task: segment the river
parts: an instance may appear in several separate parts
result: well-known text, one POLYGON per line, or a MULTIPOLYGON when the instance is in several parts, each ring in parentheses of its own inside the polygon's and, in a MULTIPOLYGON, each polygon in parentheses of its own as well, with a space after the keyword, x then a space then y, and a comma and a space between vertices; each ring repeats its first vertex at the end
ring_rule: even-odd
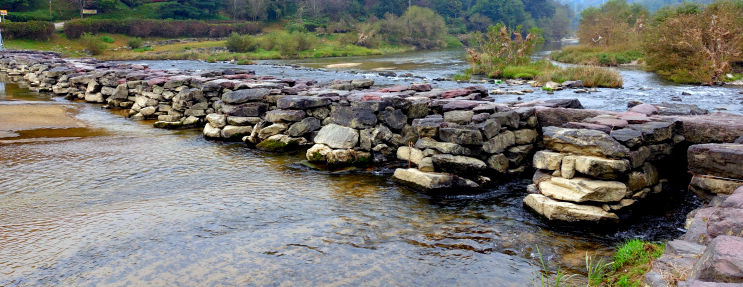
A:
MULTIPOLYGON (((0 286, 111 286, 170 285, 203 286, 261 285, 302 286, 408 285, 529 286, 538 267, 537 246, 554 271, 557 265, 571 273, 584 274, 585 253, 610 256, 615 245, 629 238, 663 240, 681 235, 685 215, 699 203, 680 190, 659 202, 648 202, 644 212, 622 225, 599 231, 596 226, 550 226, 522 207, 530 175, 508 180, 483 194, 468 196, 432 197, 403 188, 390 181, 392 168, 334 171, 313 170, 300 164, 304 153, 270 154, 248 149, 244 144, 209 141, 196 130, 176 131, 153 129, 151 121, 129 121, 122 112, 104 110, 96 105, 68 101, 39 94, 13 84, 3 84, 0 105, 23 104, 69 105, 77 109, 73 116, 88 127, 76 131, 72 140, 0 145, 0 286)), ((709 108, 736 101, 737 89, 671 86, 644 72, 622 70, 627 86, 654 88, 645 92, 628 87, 623 90, 607 90, 580 97, 586 107, 620 110, 628 98, 652 100, 659 93, 685 91, 727 95, 687 101, 709 108)), ((368 58, 370 69, 396 67, 429 78, 449 75, 466 67, 460 52, 447 50, 368 58)), ((246 67, 262 75, 315 78, 323 81, 359 77, 348 70, 311 71, 283 66, 289 64, 319 67, 341 62, 367 61, 367 58, 283 61, 246 67)), ((153 68, 218 69, 235 65, 185 61, 146 62, 153 68)), ((357 66, 356 73, 377 79, 381 85, 411 82, 407 79, 379 77, 357 66)), ((22 137, 56 136, 47 131, 21 133, 22 137)), ((548 96, 540 93, 526 96, 525 100, 548 96)), ((437 82, 439 86, 465 85, 451 82, 437 82)), ((576 96, 568 91, 553 97, 576 96)))

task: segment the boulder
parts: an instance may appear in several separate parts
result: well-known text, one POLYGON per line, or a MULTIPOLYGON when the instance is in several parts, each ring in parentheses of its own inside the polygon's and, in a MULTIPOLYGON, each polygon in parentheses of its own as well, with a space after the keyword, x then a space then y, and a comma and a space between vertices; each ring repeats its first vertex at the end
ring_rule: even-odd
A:
POLYGON ((586 175, 587 175, 601 179, 610 180, 615 180, 622 174, 631 169, 629 160, 624 159, 620 160, 615 160, 592 156, 575 156, 575 170, 586 175))
POLYGON ((508 169, 509 165, 509 161, 507 157, 503 154, 496 154, 489 157, 487 162, 488 168, 492 169, 501 173, 505 173, 508 169))
POLYGON ((303 120, 306 115, 305 111, 299 110, 273 110, 266 113, 265 116, 266 121, 274 123, 283 122, 298 122, 303 120))
POLYGON ((719 236, 710 242, 705 251, 699 259, 694 265, 687 280, 695 280, 730 283, 743 283, 743 238, 734 236, 719 236))
POLYGON ((560 170, 562 165, 562 161, 566 154, 542 150, 544 151, 538 151, 534 156, 533 164, 535 168, 539 169, 555 171, 560 170))
POLYGON ((743 209, 743 187, 738 187, 732 195, 727 198, 721 205, 721 207, 726 208, 734 208, 743 209))
POLYGON ((447 142, 453 143, 461 145, 483 145, 483 140, 482 135, 479 130, 466 129, 458 128, 440 128, 439 131, 439 136, 442 141, 447 142))
POLYGON ((743 209, 731 208, 707 208, 699 210, 694 214, 688 227, 688 232, 683 235, 681 239, 698 244, 707 244, 713 239, 719 236, 730 235, 741 236, 743 233, 743 209))
POLYGON ((419 101, 416 101, 412 102, 410 107, 408 111, 407 117, 412 119, 423 118, 427 116, 429 112, 428 104, 427 102, 419 101))
POLYGON ((580 205, 573 203, 557 201, 540 194, 528 194, 524 200, 525 205, 526 205, 549 220, 556 220, 572 222, 581 221, 618 221, 618 217, 616 214, 607 212, 600 207, 588 205, 580 205))
POLYGON ((718 143, 730 143, 734 141, 743 134, 743 116, 729 113, 716 112, 707 115, 695 116, 677 116, 667 118, 670 120, 677 120, 682 123, 677 128, 677 132, 685 138, 689 142, 693 144, 718 143))
POLYGON ((222 97, 222 101, 228 104, 235 105, 244 103, 249 102, 260 102, 265 101, 265 97, 271 93, 269 89, 258 88, 260 89, 244 89, 225 93, 222 97))
POLYGON ((331 106, 330 121, 335 124, 356 129, 364 129, 373 128, 377 122, 377 116, 375 115, 373 110, 365 108, 356 108, 348 106, 331 106))
POLYGON ((203 131, 204 136, 208 138, 220 138, 222 137, 220 129, 212 126, 210 123, 207 123, 203 131))
POLYGON ((669 103, 665 102, 660 104, 656 104, 655 106, 658 110, 657 114, 660 115, 670 116, 675 115, 704 115, 709 113, 708 110, 702 109, 694 104, 689 104, 669 103))
POLYGON ((423 160, 424 156, 422 151, 418 149, 404 146, 403 147, 399 147, 397 151, 397 158, 404 161, 408 161, 408 160, 416 165, 420 165, 421 160, 423 160))
POLYGON ((275 123, 273 124, 268 126, 261 129, 258 133, 258 138, 261 139, 267 139, 272 136, 277 135, 282 133, 288 128, 286 124, 280 123, 275 123))
POLYGON ((316 162, 323 163, 327 161, 327 156, 332 150, 331 148, 323 144, 315 144, 315 145, 306 151, 306 158, 311 162, 316 162))
POLYGON ((579 203, 588 201, 595 202, 617 202, 623 199, 627 194, 627 188, 625 184, 620 182, 596 180, 585 178, 577 178, 567 179, 560 177, 554 177, 549 180, 541 183, 539 186, 541 193, 555 199, 579 203))
POLYGON ((477 125, 476 126, 482 133, 484 135, 484 139, 488 140, 491 139, 501 133, 501 127, 500 125, 497 121, 492 119, 489 119, 484 122, 477 125))
POLYGON ((294 137, 298 137, 310 132, 320 129, 322 126, 320 120, 316 118, 312 117, 307 117, 309 118, 305 118, 299 122, 292 124, 287 131, 287 135, 294 137))
POLYGON ((463 156, 456 156, 448 154, 439 154, 433 156, 433 162, 436 170, 457 174, 472 175, 477 174, 485 170, 488 166, 482 161, 474 158, 463 156))
POLYGON ((629 109, 628 111, 631 112, 643 114, 648 115, 648 116, 656 114, 659 110, 655 106, 648 104, 640 104, 629 109))
POLYGON ((501 127, 508 127, 515 129, 519 128, 520 118, 519 114, 514 111, 509 111, 507 112, 501 112, 492 114, 490 118, 498 122, 501 127))
POLYGON ((321 128, 314 140, 316 144, 324 144, 334 149, 349 149, 355 147, 359 141, 359 132, 354 129, 334 124, 330 124, 321 128))
POLYGON ((630 151, 627 147, 619 143, 613 138, 605 133, 599 131, 582 129, 569 129, 554 127, 543 127, 544 141, 545 145, 548 149, 561 152, 573 153, 583 155, 606 156, 606 157, 615 158, 627 157, 630 151))
POLYGON ((397 109, 393 110, 386 110, 379 113, 379 117, 383 123, 393 130, 401 130, 407 123, 408 118, 401 110, 397 109))
POLYGON ((237 140, 250 135, 252 131, 252 127, 250 126, 233 126, 229 125, 223 127, 221 134, 223 139, 230 139, 237 140))
POLYGON ((518 130, 514 131, 515 143, 517 145, 522 145, 534 143, 537 141, 539 135, 536 130, 532 129, 520 129, 522 130, 518 130))
POLYGON ((610 135, 616 140, 621 143, 631 148, 638 146, 643 144, 643 133, 640 131, 628 128, 629 129, 620 129, 611 131, 610 135))
POLYGON ((474 112, 470 111, 450 111, 445 113, 444 114, 444 121, 463 125, 465 124, 469 124, 472 120, 473 115, 474 117, 474 112))
POLYGON ((374 79, 354 79, 351 83, 354 87, 359 89, 368 88, 374 85, 375 82, 374 79))
POLYGON ((706 175, 736 179, 743 179, 743 145, 735 144, 702 144, 689 147, 688 152, 688 160, 690 169, 694 174, 701 175, 706 175))
POLYGON ((457 189, 458 192, 461 189, 471 189, 478 188, 480 186, 470 180, 463 179, 450 174, 441 173, 425 172, 415 169, 397 169, 393 176, 393 180, 402 184, 405 185, 428 192, 447 191, 453 189, 457 189))
POLYGON ((628 127, 632 129, 638 131, 642 133, 644 141, 650 143, 655 144, 663 142, 671 139, 673 135, 674 128, 676 124, 675 122, 648 122, 643 124, 633 124, 628 127))
POLYGON ((534 150, 534 145, 529 144, 525 145, 520 145, 514 146, 506 150, 505 155, 511 163, 516 166, 520 166, 524 163, 526 159, 530 158, 530 156, 534 150))
POLYGON ((252 126, 260 122, 262 118, 256 117, 227 117, 227 124, 235 126, 252 126))
POLYGON ((515 144, 515 136, 513 132, 509 131, 506 131, 496 136, 495 136, 483 144, 483 151, 487 153, 492 154, 503 153, 507 149, 515 144))
POLYGON ((93 103, 102 103, 105 101, 103 95, 100 93, 86 93, 84 98, 86 102, 93 103))
POLYGON ((323 97, 312 97, 292 96, 288 96, 282 98, 277 101, 277 105, 279 109, 295 109, 304 110, 313 108, 317 108, 327 106, 331 104, 331 99, 323 97))
POLYGON ((218 114, 210 114, 206 116, 206 119, 211 126, 217 128, 221 129, 227 125, 226 117, 224 115, 218 114))
POLYGON ((338 150, 333 150, 328 153, 326 157, 328 165, 348 165, 354 163, 355 159, 355 154, 353 150, 347 149, 336 149, 338 150))
POLYGON ((233 117, 258 117, 265 113, 269 106, 265 103, 251 102, 238 105, 228 105, 226 104, 222 106, 222 112, 227 115, 233 117))
POLYGON ((435 172, 435 167, 433 163, 433 161, 431 157, 426 157, 422 159, 419 164, 418 167, 419 170, 425 172, 435 172))
POLYGON ((437 150, 442 153, 446 154, 457 155, 473 155, 473 152, 469 149, 460 145, 452 143, 438 142, 433 140, 425 139, 421 138, 416 142, 415 147, 420 150, 431 149, 437 150))
POLYGON ((425 137, 436 138, 438 137, 439 126, 444 122, 444 118, 425 118, 423 119, 417 119, 413 120, 412 128, 415 130, 417 135, 421 138, 425 137))
POLYGON ((576 109, 556 108, 537 107, 537 116, 540 127, 548 127, 552 126, 559 127, 571 122, 581 122, 587 118, 595 117, 599 115, 609 115, 616 114, 615 112, 595 110, 576 109))
POLYGON ((446 99, 465 96, 470 95, 471 91, 464 89, 454 89, 445 92, 441 94, 441 98, 446 99))

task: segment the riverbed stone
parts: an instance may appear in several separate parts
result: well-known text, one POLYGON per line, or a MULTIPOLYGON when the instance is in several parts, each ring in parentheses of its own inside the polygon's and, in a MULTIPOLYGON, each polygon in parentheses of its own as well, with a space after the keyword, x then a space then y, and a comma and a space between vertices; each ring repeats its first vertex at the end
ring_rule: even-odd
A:
POLYGON ((515 136, 513 132, 509 131, 506 131, 502 133, 495 136, 483 144, 483 151, 487 153, 492 154, 503 153, 507 149, 515 144, 515 136))
POLYGON ((404 161, 408 161, 408 160, 416 165, 420 165, 420 163, 423 159, 424 158, 423 153, 421 150, 415 148, 411 148, 406 146, 402 146, 398 148, 397 153, 397 158, 404 161))
POLYGON ((636 146, 643 144, 643 133, 640 131, 632 129, 619 129, 617 130, 613 130, 610 134, 614 139, 630 148, 634 148, 636 146))
POLYGON ((732 194, 739 186, 743 185, 743 182, 737 181, 733 181, 708 177, 702 176, 694 176, 690 184, 691 186, 696 187, 715 194, 732 194))
POLYGON ((262 120, 260 117, 240 117, 228 116, 230 117, 226 117, 227 123, 227 124, 235 126, 252 126, 258 123, 262 120))
POLYGON ((743 238, 736 236, 719 236, 710 242, 705 251, 691 270, 688 280, 695 280, 732 283, 743 283, 743 238))
POLYGON ((736 179, 743 179, 743 145, 735 144, 702 144, 689 147, 688 152, 688 160, 690 169, 694 174, 715 176, 736 179))
POLYGON ((307 150, 306 155, 307 160, 310 162, 315 162, 322 163, 327 162, 327 156, 333 149, 323 144, 316 144, 311 147, 311 148, 307 150))
POLYGON ((595 202, 617 202, 625 198, 627 191, 626 185, 620 182, 597 180, 576 177, 571 179, 567 179, 560 177, 554 177, 549 180, 539 184, 541 193, 555 199, 579 203, 588 201, 595 202))
POLYGON ((102 103, 105 101, 103 95, 100 93, 86 93, 84 98, 86 102, 93 103, 102 103))
POLYGON ((628 127, 637 131, 642 132, 644 141, 650 143, 660 143, 671 139, 673 135, 673 131, 676 124, 675 122, 646 122, 648 123, 631 125, 628 127))
POLYGON ((509 111, 507 112, 501 112, 492 114, 490 118, 498 122, 501 127, 508 127, 513 129, 517 129, 519 127, 520 117, 518 113, 514 111, 509 111))
POLYGON ((516 166, 520 166, 524 163, 526 159, 528 159, 534 150, 534 146, 530 144, 525 145, 520 145, 514 146, 506 150, 505 154, 511 163, 516 166))
POLYGON ((374 79, 355 79, 351 81, 351 84, 356 88, 360 89, 364 88, 368 88, 374 85, 375 82, 374 79))
POLYGON ((283 133, 288 128, 286 124, 280 123, 275 123, 273 124, 268 126, 261 129, 258 134, 258 138, 263 139, 267 139, 272 136, 283 133))
POLYGON ((484 137, 484 140, 488 140, 491 139, 501 133, 501 127, 499 123, 495 120, 491 119, 489 119, 484 122, 476 125, 475 125, 482 133, 484 137))
POLYGON ((483 140, 482 135, 479 130, 468 129, 458 128, 440 128, 439 131, 439 136, 442 141, 447 142, 453 143, 461 145, 483 145, 483 140))
POLYGON ((474 112, 470 111, 451 111, 444 113, 444 121, 463 125, 468 124, 472 121, 472 117, 474 116, 474 112))
POLYGON ((705 208, 695 212, 688 227, 688 232, 681 239, 700 244, 707 244, 713 239, 719 236, 726 235, 730 235, 739 236, 743 235, 743 209, 731 208, 705 208))
POLYGON ((466 189, 475 189, 480 187, 475 182, 466 179, 460 178, 450 174, 442 173, 424 172, 417 169, 397 169, 393 176, 393 180, 402 184, 405 185, 428 192, 448 191, 454 189, 459 190, 466 189))
POLYGON ((250 135, 252 131, 252 127, 250 126, 235 126, 227 125, 222 128, 221 134, 223 138, 228 139, 241 139, 246 136, 250 135))
POLYGON ((581 221, 618 221, 618 217, 615 213, 610 213, 599 207, 588 205, 583 205, 567 202, 558 201, 540 194, 528 194, 524 200, 524 204, 526 205, 549 220, 556 220, 572 222, 581 221))
POLYGON ((413 120, 412 128, 415 130, 419 138, 429 137, 430 138, 437 138, 438 136, 439 126, 444 122, 443 118, 425 118, 423 119, 417 119, 413 120))
POLYGON ((335 124, 330 124, 325 126, 320 130, 315 138, 315 143, 324 144, 334 149, 349 149, 355 147, 359 140, 359 133, 357 130, 335 124))
POLYGON ((423 118, 427 116, 429 112, 428 104, 427 102, 419 101, 413 101, 408 111, 407 117, 412 119, 423 118))
POLYGON ((208 138, 221 138, 221 130, 218 128, 214 127, 209 123, 207 123, 203 131, 204 136, 208 138))
POLYGON ((602 156, 613 158, 618 158, 627 157, 630 151, 627 147, 619 143, 613 138, 605 133, 599 131, 582 129, 570 129, 554 127, 545 127, 543 130, 545 146, 549 149, 561 152, 573 153, 581 155, 602 156))
POLYGON ((562 161, 565 156, 565 154, 549 151, 543 150, 535 153, 533 163, 534 167, 538 169, 549 170, 553 171, 560 170, 562 165, 562 161))
POLYGON ((448 154, 440 154, 432 156, 435 169, 441 171, 456 174, 470 175, 479 173, 486 169, 487 165, 482 161, 474 158, 463 156, 456 156, 448 154))
POLYGON ((627 159, 615 160, 592 156, 577 156, 575 159, 575 170, 583 174, 601 179, 610 180, 614 180, 627 171, 630 170, 630 163, 627 159))

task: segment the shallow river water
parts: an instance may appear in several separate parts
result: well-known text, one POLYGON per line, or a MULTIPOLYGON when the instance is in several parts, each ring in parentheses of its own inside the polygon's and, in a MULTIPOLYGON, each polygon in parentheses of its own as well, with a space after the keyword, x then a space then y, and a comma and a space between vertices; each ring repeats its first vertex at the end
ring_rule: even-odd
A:
MULTIPOLYGON (((656 202, 649 202, 643 213, 623 225, 597 231, 597 226, 550 226, 523 208, 522 202, 529 179, 513 179, 477 196, 431 197, 400 187, 390 181, 391 167, 336 172, 312 170, 300 164, 303 152, 279 155, 254 151, 241 144, 205 140, 198 131, 171 131, 154 129, 151 122, 127 121, 121 112, 103 110, 97 105, 73 103, 31 92, 12 84, 4 84, 0 104, 47 103, 77 106, 75 117, 89 126, 67 141, 0 145, 0 286, 126 286, 159 285, 212 286, 251 285, 313 286, 317 285, 530 286, 538 263, 537 246, 547 261, 573 273, 584 274, 585 253, 609 256, 614 246, 628 238, 663 240, 680 235, 686 213, 698 203, 679 190, 656 202)), ((262 75, 278 75, 283 69, 285 76, 328 79, 353 78, 354 74, 297 70, 260 65, 247 67, 262 75)), ((219 68, 228 65, 193 62, 149 62, 152 67, 219 68)), ((423 75, 443 74, 443 68, 412 67, 411 73, 423 75)), ((618 106, 595 99, 587 107, 618 106)), ((386 85, 406 80, 377 78, 386 85)), ((424 59, 456 51, 437 51, 424 59)))

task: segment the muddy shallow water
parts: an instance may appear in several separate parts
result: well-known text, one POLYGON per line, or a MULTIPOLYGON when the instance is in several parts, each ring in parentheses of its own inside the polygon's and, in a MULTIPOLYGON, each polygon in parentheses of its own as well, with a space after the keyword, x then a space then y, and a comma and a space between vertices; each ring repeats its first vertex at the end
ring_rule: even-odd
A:
MULTIPOLYGON (((614 245, 628 238, 662 240, 678 236, 686 213, 699 203, 679 190, 653 203, 626 224, 598 231, 595 226, 551 227, 521 206, 529 179, 511 179, 479 196, 431 197, 400 187, 390 181, 392 169, 380 168, 339 172, 313 170, 300 164, 304 153, 272 154, 250 150, 242 144, 204 140, 199 131, 170 131, 154 129, 151 122, 134 122, 123 118, 121 113, 103 110, 98 105, 64 102, 77 107, 76 118, 85 123, 89 132, 77 131, 75 140, 0 145, 0 286, 54 285, 97 286, 150 285, 345 285, 422 285, 529 286, 537 263, 537 245, 549 262, 561 265, 573 273, 584 273, 584 254, 610 255, 614 245)), ((45 97, 7 83, 0 105, 40 99, 51 103, 62 101, 45 97)), ((32 136, 65 136, 61 132, 36 131, 32 136)), ((270 75, 273 70, 252 66, 259 74, 270 75)), ((155 63, 183 67, 178 61, 155 63)))

